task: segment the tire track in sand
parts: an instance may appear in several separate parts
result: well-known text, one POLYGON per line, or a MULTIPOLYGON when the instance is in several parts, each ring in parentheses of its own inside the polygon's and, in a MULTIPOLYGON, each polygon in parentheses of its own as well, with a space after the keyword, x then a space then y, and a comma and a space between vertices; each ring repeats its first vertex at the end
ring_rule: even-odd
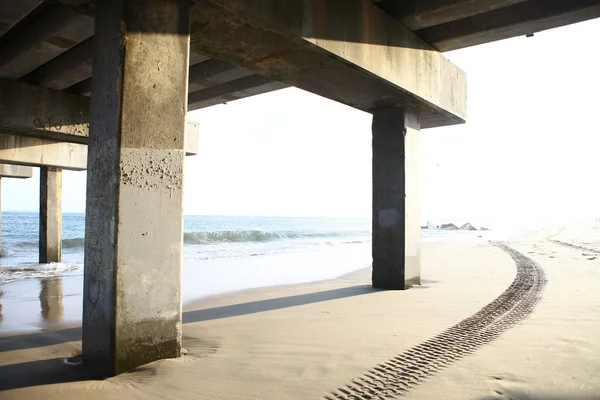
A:
POLYGON ((600 251, 598 250, 569 243, 553 239, 549 239, 547 240, 555 244, 572 249, 588 252, 596 254, 600 254, 600 251))
POLYGON ((387 399, 405 396, 411 389, 436 373, 474 352, 494 340, 502 333, 529 316, 540 299, 546 280, 543 270, 537 263, 503 243, 493 243, 498 247, 508 253, 516 263, 517 273, 513 282, 501 295, 476 313, 428 340, 381 364, 375 366, 361 376, 354 379, 349 383, 340 387, 323 398, 328 400, 341 399, 387 399))

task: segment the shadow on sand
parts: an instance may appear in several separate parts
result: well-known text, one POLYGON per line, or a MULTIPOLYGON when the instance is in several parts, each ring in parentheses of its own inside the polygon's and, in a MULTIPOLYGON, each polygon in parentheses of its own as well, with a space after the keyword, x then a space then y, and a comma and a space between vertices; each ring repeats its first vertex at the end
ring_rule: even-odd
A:
POLYGON ((80 365, 74 365, 67 363, 64 358, 53 358, 53 359, 34 361, 8 365, 0 367, 0 391, 28 387, 49 384, 62 383, 88 380, 93 379, 87 369, 80 365))
MULTIPOLYGON (((356 296, 373 293, 379 291, 368 285, 354 286, 318 292, 231 305, 187 312, 183 314, 183 323, 192 323, 232 317, 258 313, 356 296)), ((0 391, 49 384, 87 380, 92 379, 84 365, 75 365, 67 363, 63 357, 53 359, 36 361, 0 366, 0 391)), ((10 351, 36 348, 81 340, 81 327, 47 332, 12 336, 0 339, 0 353, 10 351)))
POLYGON ((312 293, 257 301, 194 311, 184 312, 183 319, 183 324, 245 315, 286 308, 316 303, 377 292, 377 290, 368 285, 361 285, 312 293))

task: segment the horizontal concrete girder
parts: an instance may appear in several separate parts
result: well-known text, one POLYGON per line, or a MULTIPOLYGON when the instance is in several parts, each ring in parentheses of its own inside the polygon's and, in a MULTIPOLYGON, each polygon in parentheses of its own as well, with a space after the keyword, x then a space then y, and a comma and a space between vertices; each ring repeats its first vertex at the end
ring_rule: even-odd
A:
MULTIPOLYGON (((61 91, 49 89, 0 78, 0 132, 73 143, 87 144, 89 133, 89 115, 90 99, 86 97, 65 93, 61 91)), ((198 151, 199 124, 187 120, 185 138, 185 145, 186 155, 195 155, 198 151)))
POLYGON ((12 0, 0 0, 0 9, 3 11, 0 14, 0 37, 29 13, 42 3, 42 0, 22 0, 16 2, 12 0))
POLYGON ((596 0, 529 0, 516 4, 496 9, 469 17, 419 30, 415 33, 439 50, 444 52, 534 33, 600 17, 600 2, 596 0))
POLYGON ((0 164, 0 177, 5 178, 10 178, 27 179, 32 177, 33 173, 33 168, 28 166, 17 165, 5 164, 0 164))
MULTIPOLYGON (((285 84, 295 86, 368 112, 384 107, 411 106, 419 111, 422 128, 463 123, 466 118, 466 75, 434 49, 375 5, 365 0, 196 0, 191 13, 191 50, 254 72, 285 84)), ((76 8, 79 12, 93 14, 93 0, 56 0, 60 4, 76 8)), ((249 90, 245 90, 240 94, 218 96, 220 103, 244 97, 249 90)), ((203 99, 192 104, 194 108, 214 104, 213 99, 203 99)), ((75 89, 79 93, 89 93, 88 81, 83 87, 75 89)), ((261 85, 261 89, 271 89, 271 85, 261 85)), ((198 92, 194 97, 206 97, 198 92)))
POLYGON ((52 60, 74 45, 92 36, 94 29, 94 17, 87 15, 81 15, 69 7, 51 6, 43 3, 24 19, 35 19, 35 24, 18 23, 8 32, 3 36, 2 51, 0 55, 0 76, 12 79, 18 79, 29 73, 40 65, 52 60))
POLYGON ((461 123, 466 120, 466 74, 374 4, 360 0, 307 0, 303 1, 275 0, 198 0, 192 10, 192 29, 191 48, 214 58, 223 60, 368 112, 382 107, 411 106, 420 110, 422 128, 461 123))
POLYGON ((374 1, 377 5, 412 31, 468 17, 500 8, 523 2, 528 0, 405 0, 401 1, 395 0, 383 0, 381 1, 374 1))
POLYGON ((36 136, 56 140, 63 140, 78 143, 86 143, 88 134, 89 108, 89 99, 74 95, 0 78, 0 129, 4 132, 10 131, 15 133, 36 136))
MULTIPOLYGON (((87 145, 76 143, 72 143, 34 137, 0 133, 0 163, 13 164, 9 165, 0 164, 0 177, 29 178, 32 174, 30 166, 42 167, 47 166, 79 171, 87 169, 87 145)), ((195 122, 187 121, 184 143, 186 155, 190 156, 198 153, 198 137, 199 125, 195 122)))
POLYGON ((87 167, 87 146, 82 144, 64 142, 48 139, 0 133, 0 163, 24 165, 29 166, 45 166, 61 168, 69 170, 85 170, 87 167))
POLYGON ((198 141, 200 128, 198 123, 193 121, 187 120, 185 130, 184 144, 185 156, 192 156, 198 154, 198 141))

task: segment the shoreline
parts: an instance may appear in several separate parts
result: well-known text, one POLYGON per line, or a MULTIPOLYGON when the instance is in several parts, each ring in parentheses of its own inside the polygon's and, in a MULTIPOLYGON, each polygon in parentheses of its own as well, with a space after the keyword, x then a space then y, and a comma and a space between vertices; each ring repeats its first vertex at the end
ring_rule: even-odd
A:
MULTIPOLYGON (((340 246, 323 247, 318 249, 263 255, 256 257, 219 258, 204 260, 184 260, 182 280, 182 308, 184 312, 192 306, 214 298, 255 290, 276 288, 301 284, 333 281, 371 267, 370 256, 371 249, 370 242, 340 246)), ((0 338, 18 333, 23 334, 56 330, 65 327, 73 327, 81 324, 83 296, 83 274, 70 274, 61 276, 35 277, 0 284, 0 338), (43 309, 48 310, 43 316, 43 309)), ((490 241, 490 237, 481 237, 466 231, 461 234, 445 237, 431 237, 421 240, 422 248, 438 245, 474 243, 485 244, 490 241)), ((423 271, 426 278, 428 271, 423 271)))
MULTIPOLYGON (((259 257, 229 258, 184 262, 182 295, 184 312, 190 304, 216 297, 252 290, 332 280, 354 272, 363 268, 370 268, 365 261, 369 254, 370 246, 363 244, 357 244, 338 248, 334 247, 315 250, 266 255, 259 257), (318 270, 327 265, 331 266, 324 272, 318 270)), ((81 323, 83 296, 83 274, 73 275, 29 278, 0 285, 0 338, 17 333, 21 334, 60 329, 65 326, 75 326, 81 323)))
MULTIPOLYGON (((553 243, 545 232, 508 242, 511 254, 483 240, 423 243, 422 261, 423 285, 406 291, 384 291, 370 288, 370 268, 365 268, 331 279, 308 283, 257 288, 205 298, 185 304, 182 345, 188 352, 182 358, 157 361, 118 376, 101 381, 88 380, 82 368, 66 364, 63 360, 80 351, 79 328, 12 336, 0 340, 0 399, 16 398, 74 400, 84 395, 89 400, 109 398, 247 399, 314 398, 331 397, 359 381, 368 388, 369 376, 379 376, 387 388, 397 390, 398 371, 421 362, 442 362, 427 377, 410 384, 410 398, 420 400, 442 398, 484 400, 569 398, 578 400, 597 399, 600 392, 600 379, 595 371, 600 371, 600 299, 597 295, 597 285, 600 280, 600 260, 591 260, 580 251, 553 243), (519 277, 519 263, 511 255, 539 265, 545 276, 530 282, 519 277), (495 319, 466 322, 494 304, 505 304, 506 318, 486 310, 495 319), (425 351, 439 337, 450 337, 447 332, 467 335, 465 339, 445 342, 449 349, 439 348, 430 354, 425 351), (515 283, 527 291, 531 287, 539 288, 520 298, 509 295, 515 283), (472 344, 470 338, 476 326, 481 326, 483 336, 472 344), (510 312, 524 308, 529 311, 516 319, 510 312), (422 355, 422 361, 405 359, 412 354, 422 355), (485 332, 497 332, 488 340, 485 332)), ((559 239, 569 242, 582 231, 563 231, 559 239)))
MULTIPOLYGON (((261 289, 268 290, 282 287, 338 280, 363 270, 369 270, 368 284, 370 285, 370 243, 361 243, 338 247, 334 246, 297 252, 280 253, 251 257, 221 258, 197 261, 189 260, 184 261, 182 280, 182 308, 183 312, 194 306, 213 299, 261 289), (326 274, 318 270, 328 270, 326 274)), ((12 335, 56 330, 81 325, 83 297, 83 274, 69 274, 64 276, 33 277, 16 281, 0 284, 0 338, 12 335)), ((432 237, 421 241, 423 247, 459 243, 488 243, 489 239, 478 237, 466 234, 443 238, 432 237)), ((425 270, 423 282, 427 282, 425 270)))
MULTIPOLYGON (((424 285, 405 291, 383 291, 370 287, 370 267, 344 274, 339 278, 301 284, 252 289, 202 299, 185 306, 183 332, 183 347, 189 351, 185 357, 155 362, 126 374, 102 381, 82 381, 49 386, 39 385, 1 393, 9 398, 22 396, 56 398, 83 390, 91 398, 104 398, 110 396, 156 397, 156 391, 163 393, 158 397, 199 398, 313 398, 324 394, 374 365, 401 351, 412 347, 472 314, 499 295, 514 278, 515 269, 506 253, 475 240, 469 243, 437 242, 424 244, 423 262, 427 272, 423 274, 424 285), (175 383, 159 390, 163 378, 146 380, 143 373, 149 368, 156 370, 156 375, 175 383), (469 300, 456 294, 456 290, 468 278, 471 282, 469 300), (185 389, 190 382, 202 382, 203 389, 193 395, 185 389), (142 381, 147 383, 130 394, 126 388, 130 379, 136 388, 142 381), (490 251, 494 259, 478 269, 472 267, 490 256, 490 251), (88 389, 99 385, 102 390, 95 397, 88 389), (236 382, 229 392, 229 382, 236 382)), ((62 357, 69 357, 80 348, 77 328, 38 334, 14 335, 0 340, 0 347, 10 347, 11 351, 2 353, 4 358, 0 371, 17 380, 19 368, 10 365, 26 365, 33 360, 46 360, 42 382, 46 382, 54 370, 62 378, 66 372, 62 357)), ((21 379, 36 380, 24 371, 21 379)), ((16 383, 7 384, 15 390, 16 383)))

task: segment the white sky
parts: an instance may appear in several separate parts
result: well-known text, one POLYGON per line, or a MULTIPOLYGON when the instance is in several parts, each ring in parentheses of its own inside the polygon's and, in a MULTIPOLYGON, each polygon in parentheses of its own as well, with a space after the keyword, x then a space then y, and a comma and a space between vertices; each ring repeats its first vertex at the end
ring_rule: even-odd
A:
MULTIPOLYGON (((473 223, 493 226, 533 224, 600 217, 600 191, 596 177, 600 167, 600 122, 600 52, 596 42, 600 34, 600 19, 535 34, 533 38, 521 37, 448 53, 447 57, 468 73, 468 123, 463 125, 422 131, 422 219, 437 222, 473 223)), ((371 216, 371 115, 294 88, 266 94, 189 113, 189 118, 201 123, 200 152, 196 157, 186 157, 185 214, 308 216, 371 216)), ((27 180, 2 179, 2 206, 4 210, 38 210, 39 176, 36 168, 34 178, 27 180)), ((64 171, 63 210, 67 212, 83 212, 85 208, 85 173, 64 171)))

